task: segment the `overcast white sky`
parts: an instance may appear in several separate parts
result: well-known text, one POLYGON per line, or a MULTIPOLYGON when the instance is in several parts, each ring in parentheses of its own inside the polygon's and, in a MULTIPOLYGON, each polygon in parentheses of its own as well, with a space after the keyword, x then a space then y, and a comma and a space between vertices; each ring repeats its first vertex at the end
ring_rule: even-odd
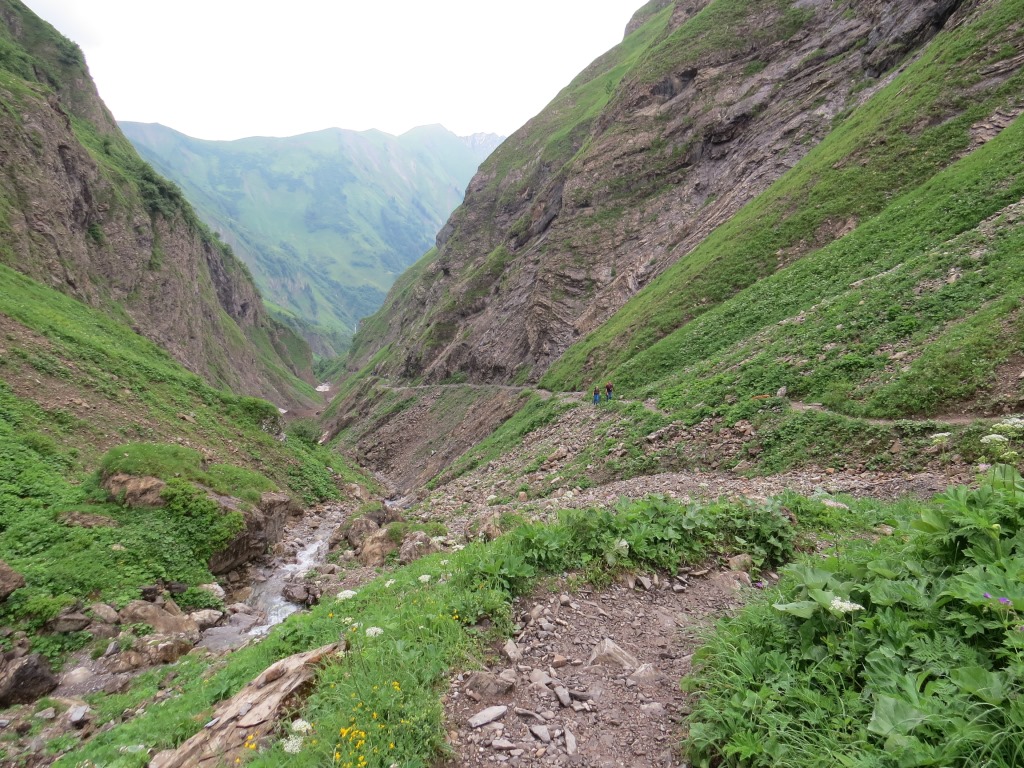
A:
POLYGON ((538 111, 587 64, 620 41, 625 26, 642 0, 370 0, 24 0, 35 11, 82 47, 101 95, 117 119, 161 123, 201 139, 231 139, 254 135, 286 136, 331 127, 358 129, 378 128, 396 135, 418 125, 440 123, 461 135, 479 131, 510 134, 538 111))

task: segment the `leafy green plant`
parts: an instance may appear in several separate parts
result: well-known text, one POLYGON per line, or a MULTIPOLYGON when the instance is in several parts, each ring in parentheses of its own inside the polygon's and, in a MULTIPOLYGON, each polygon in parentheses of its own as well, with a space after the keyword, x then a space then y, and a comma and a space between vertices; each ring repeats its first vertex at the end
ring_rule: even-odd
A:
POLYGON ((695 765, 764 766, 784 764, 796 767, 819 765, 821 754, 841 754, 850 766, 946 765, 1019 765, 1024 737, 1022 651, 1024 551, 1024 481, 1012 468, 1003 466, 976 489, 954 488, 922 508, 904 529, 904 536, 849 541, 842 557, 816 558, 787 567, 778 594, 723 622, 698 655, 698 670, 685 686, 702 694, 693 713, 686 747, 695 765))

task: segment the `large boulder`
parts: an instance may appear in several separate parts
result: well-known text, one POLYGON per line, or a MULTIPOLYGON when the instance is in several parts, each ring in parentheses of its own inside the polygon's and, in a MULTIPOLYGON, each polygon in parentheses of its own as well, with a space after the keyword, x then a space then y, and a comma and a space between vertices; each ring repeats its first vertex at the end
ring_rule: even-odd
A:
POLYGON ((193 619, 185 615, 175 616, 165 610, 160 606, 141 600, 131 602, 120 611, 121 624, 130 624, 134 623, 145 624, 153 628, 154 632, 160 635, 183 635, 191 639, 193 643, 199 640, 199 627, 193 619))
POLYGON ((58 681, 45 657, 36 653, 11 660, 5 660, 0 655, 0 708, 23 703, 30 703, 52 691, 58 685, 58 681))
POLYGON ((25 586, 25 580, 23 576, 9 566, 4 561, 0 560, 0 602, 4 601, 16 590, 25 586))
POLYGON ((124 505, 135 507, 142 506, 159 507, 165 504, 161 494, 167 483, 155 477, 141 477, 122 473, 117 473, 105 479, 104 486, 112 496, 121 500, 124 505))
POLYGON ((425 532, 421 531, 413 531, 405 537, 400 548, 399 555, 399 562, 403 565, 409 564, 415 560, 430 554, 440 551, 439 548, 425 532))
POLYGON ((239 534, 220 551, 212 556, 209 563, 210 572, 218 575, 226 573, 264 554, 268 548, 279 541, 283 533, 286 521, 297 505, 287 494, 275 493, 263 493, 259 506, 243 511, 245 527, 239 534))
POLYGON ((360 563, 365 566, 381 566, 385 564, 387 556, 397 548, 394 542, 389 538, 387 530, 379 530, 364 541, 357 557, 360 563))
POLYGON ((46 623, 46 629, 51 632, 58 633, 68 633, 81 631, 86 629, 91 624, 91 619, 87 616, 77 611, 73 611, 64 613, 46 623))
POLYGON ((369 538, 379 531, 379 525, 376 521, 369 517, 364 516, 354 520, 345 533, 345 537, 351 546, 358 549, 369 538))
POLYGON ((205 630, 216 625, 224 615, 222 611, 211 609, 203 609, 189 613, 189 617, 198 625, 201 630, 205 630))

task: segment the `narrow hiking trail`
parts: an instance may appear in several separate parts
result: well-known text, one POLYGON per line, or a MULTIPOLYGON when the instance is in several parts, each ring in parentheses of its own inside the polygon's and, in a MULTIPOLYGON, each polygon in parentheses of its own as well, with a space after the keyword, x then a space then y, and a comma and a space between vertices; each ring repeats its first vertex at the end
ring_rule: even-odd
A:
POLYGON ((1001 420, 1005 416, 992 416, 968 413, 960 414, 948 414, 931 417, 909 417, 898 419, 892 419, 850 416, 830 409, 820 403, 810 403, 791 400, 787 402, 791 409, 798 412, 819 412, 859 421, 878 426, 892 426, 900 423, 913 422, 924 424, 933 424, 951 426, 964 426, 976 423, 994 423, 1001 420))
POLYGON ((687 571, 675 579, 651 574, 629 577, 604 589, 574 585, 565 577, 550 581, 515 603, 516 634, 493 654, 485 670, 466 670, 454 676, 443 701, 448 725, 448 740, 455 756, 445 764, 451 768, 465 768, 506 764, 512 766, 585 766, 593 768, 674 768, 681 765, 676 755, 680 738, 679 724, 689 712, 689 696, 680 690, 679 680, 691 670, 691 660, 703 633, 719 618, 739 608, 746 601, 734 573, 687 571), (493 714, 492 722, 475 725, 493 714))
MULTIPOLYGON (((942 491, 949 483, 972 482, 975 469, 961 464, 947 469, 938 465, 921 472, 849 470, 810 466, 774 475, 748 476, 736 471, 709 468, 656 472, 623 479, 608 479, 586 488, 581 478, 595 479, 603 472, 604 453, 593 451, 595 445, 614 456, 622 431, 620 416, 614 409, 586 406, 568 409, 555 420, 530 432, 504 454, 444 483, 431 491, 419 490, 409 512, 423 519, 443 522, 455 537, 478 529, 488 521, 507 512, 542 518, 560 509, 613 505, 619 497, 638 498, 655 493, 685 499, 709 499, 724 496, 764 498, 789 490, 806 495, 835 494, 892 499, 908 494, 926 497, 942 491)), ((726 451, 750 438, 745 427, 717 429, 713 426, 675 429, 672 424, 644 438, 644 445, 659 447, 697 438, 722 443, 726 451)))
MULTIPOLYGON (((496 766, 583 766, 587 768, 680 768, 679 745, 686 736, 691 700, 678 684, 692 669, 692 658, 706 630, 760 594, 758 583, 733 558, 670 574, 650 572, 626 575, 607 587, 597 588, 566 575, 543 582, 529 595, 516 601, 513 609, 516 631, 510 642, 492 647, 482 670, 469 666, 454 673, 443 701, 452 756, 445 768, 496 766)), ((552 520, 562 508, 610 507, 623 497, 634 499, 657 493, 687 501, 728 497, 767 498, 788 490, 804 495, 843 495, 891 500, 905 495, 928 497, 941 492, 949 482, 971 482, 971 468, 917 472, 861 472, 812 467, 774 475, 749 477, 730 471, 700 470, 655 473, 583 488, 572 482, 574 461, 617 421, 614 410, 587 406, 567 410, 557 421, 529 433, 509 452, 437 488, 408 510, 422 519, 444 522, 453 540, 498 535, 503 515, 518 515, 529 520, 552 520)), ((772 585, 779 576, 770 570, 759 577, 772 585)), ((831 550, 832 541, 818 542, 823 556, 831 550)))

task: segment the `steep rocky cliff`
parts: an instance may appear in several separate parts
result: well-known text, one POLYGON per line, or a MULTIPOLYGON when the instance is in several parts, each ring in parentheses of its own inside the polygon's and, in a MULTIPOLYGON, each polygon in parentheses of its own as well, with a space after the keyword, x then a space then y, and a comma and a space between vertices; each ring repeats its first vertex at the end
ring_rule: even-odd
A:
POLYGON ((307 346, 291 332, 268 317, 246 267, 200 223, 180 193, 141 160, 119 130, 95 90, 80 50, 16 0, 3 0, 0 9, 0 262, 90 304, 122 316, 134 329, 158 343, 190 369, 223 386, 285 404, 310 400, 311 360, 307 346))
MULTIPOLYGON (((962 3, 958 0, 872 0, 854 3, 775 0, 654 0, 636 13, 621 44, 591 64, 540 113, 496 150, 471 183, 465 201, 438 235, 437 246, 397 283, 380 313, 365 322, 354 343, 350 366, 357 370, 372 360, 376 372, 439 382, 458 372, 478 381, 536 381, 566 349, 596 329, 669 266, 684 261, 710 234, 789 171, 841 122, 849 120, 942 30, 992 3, 962 3)), ((811 238, 802 238, 719 277, 722 283, 694 298, 669 327, 650 329, 639 348, 667 333, 690 317, 856 227, 859 217, 854 205, 850 214, 822 221, 811 238)), ((920 115, 920 120, 949 120, 968 106, 950 97, 942 115, 920 115)), ((990 73, 980 87, 991 91, 1017 69, 990 73)), ((601 371, 600 354, 576 361, 579 368, 601 371)), ((901 190, 875 190, 879 202, 901 190)), ((1007 40, 993 42, 993 54, 1007 40)))

